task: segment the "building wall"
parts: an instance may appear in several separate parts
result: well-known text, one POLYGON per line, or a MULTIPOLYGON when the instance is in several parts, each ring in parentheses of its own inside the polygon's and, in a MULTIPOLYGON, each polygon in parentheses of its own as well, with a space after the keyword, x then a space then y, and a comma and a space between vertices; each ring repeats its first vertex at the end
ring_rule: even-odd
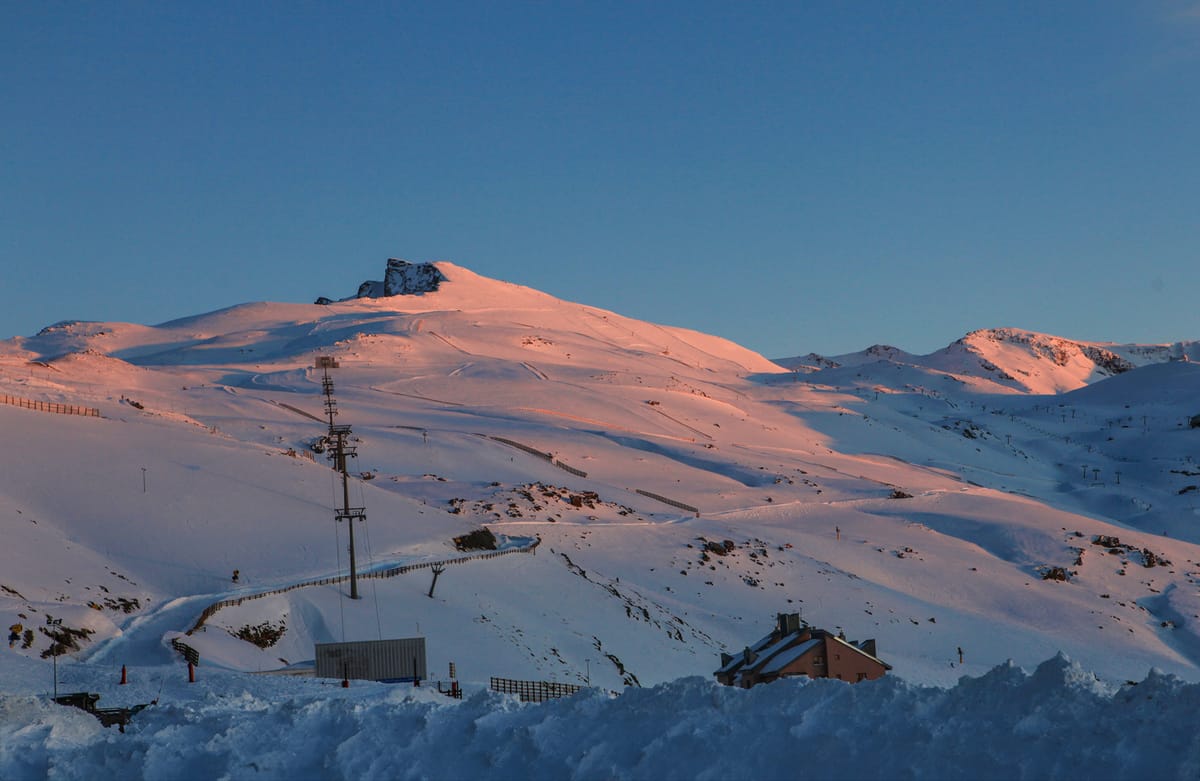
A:
POLYGON ((847 648, 836 642, 827 641, 828 663, 828 677, 840 679, 852 683, 861 680, 872 680, 882 677, 886 671, 882 665, 858 652, 847 648))
POLYGON ((803 675, 814 678, 828 677, 853 683, 862 680, 872 680, 882 677, 887 671, 882 665, 826 637, 823 643, 782 669, 779 677, 803 675))
POLYGON ((826 640, 779 671, 779 677, 785 677, 803 675, 813 678, 827 677, 828 671, 828 660, 827 647, 830 641, 826 640))

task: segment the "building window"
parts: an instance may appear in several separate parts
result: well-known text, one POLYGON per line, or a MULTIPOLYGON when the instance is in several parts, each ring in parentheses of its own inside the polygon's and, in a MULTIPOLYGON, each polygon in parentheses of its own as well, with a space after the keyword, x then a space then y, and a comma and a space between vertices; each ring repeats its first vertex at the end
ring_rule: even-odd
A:
POLYGON ((813 660, 813 664, 818 666, 823 665, 825 661, 823 656, 815 656, 813 660))
POLYGON ((839 660, 840 662, 840 654, 835 654, 834 658, 836 659, 834 660, 839 660))
POLYGON ((857 672, 857 681, 862 681, 866 679, 867 678, 867 674, 863 672, 859 672, 858 674, 857 672))

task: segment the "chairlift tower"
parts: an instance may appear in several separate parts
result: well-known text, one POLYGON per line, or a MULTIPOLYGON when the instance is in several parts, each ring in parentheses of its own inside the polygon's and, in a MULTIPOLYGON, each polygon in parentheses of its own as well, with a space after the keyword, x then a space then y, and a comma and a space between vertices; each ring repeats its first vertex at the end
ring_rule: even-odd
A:
POLYGON ((350 442, 351 426, 334 424, 334 419, 338 413, 336 403, 333 397, 333 381, 329 374, 329 370, 339 368, 337 361, 329 356, 319 356, 314 367, 324 369, 322 384, 325 400, 325 408, 328 419, 328 434, 334 444, 333 450, 326 456, 334 461, 334 468, 341 473, 342 493, 342 505, 335 509, 335 520, 339 522, 344 521, 348 523, 349 545, 350 599, 359 599, 356 568, 356 554, 354 538, 354 521, 366 521, 365 507, 350 507, 348 458, 356 458, 355 448, 350 442))

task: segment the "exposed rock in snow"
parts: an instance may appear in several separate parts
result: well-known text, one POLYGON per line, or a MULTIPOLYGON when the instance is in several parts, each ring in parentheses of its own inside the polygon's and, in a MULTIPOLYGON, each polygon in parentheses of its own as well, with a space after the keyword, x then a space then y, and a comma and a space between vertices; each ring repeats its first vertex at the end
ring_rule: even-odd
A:
POLYGON ((405 295, 417 295, 436 291, 441 282, 447 280, 433 263, 414 264, 403 260, 393 258, 387 261, 383 292, 384 296, 405 295))
MULTIPOLYGON (((400 295, 420 295, 437 291, 440 284, 447 279, 433 263, 411 263, 401 259, 389 258, 387 262, 384 281, 371 280, 363 281, 353 298, 379 298, 400 295)), ((334 301, 322 295, 314 303, 324 305, 330 304, 334 301)))

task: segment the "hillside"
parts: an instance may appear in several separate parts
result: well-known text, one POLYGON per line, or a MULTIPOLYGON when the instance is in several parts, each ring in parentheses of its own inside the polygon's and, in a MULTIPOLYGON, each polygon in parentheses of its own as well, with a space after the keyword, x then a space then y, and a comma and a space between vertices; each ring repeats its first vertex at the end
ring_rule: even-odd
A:
POLYGON ((17 655, 35 659, 49 647, 48 617, 89 633, 73 657, 98 669, 178 663, 168 641, 190 628, 208 603, 338 574, 345 566, 345 532, 332 520, 339 487, 324 455, 310 451, 326 431, 317 356, 331 356, 339 423, 352 425, 357 439, 353 504, 368 509, 357 543, 363 570, 461 558, 451 539, 486 524, 508 549, 535 549, 448 566, 429 598, 430 570, 362 581, 364 600, 346 600, 341 585, 312 586, 224 608, 188 639, 207 665, 255 672, 311 662, 313 642, 419 635, 428 637, 431 671, 456 661, 462 679, 479 683, 492 675, 585 682, 613 689, 712 673, 721 654, 757 639, 776 612, 799 612, 813 624, 878 641, 879 653, 908 682, 946 684, 1011 660, 1031 666, 1061 651, 1106 677, 1138 680, 1151 666, 1200 680, 1196 443, 1196 371, 1197 344, 1101 346, 1012 330, 975 332, 938 353, 920 358, 893 348, 803 362, 817 371, 798 372, 718 337, 631 319, 438 263, 444 282, 433 292, 312 304, 252 303, 154 325, 70 322, 0 343, 0 395, 98 409, 99 417, 62 415, 0 404, 0 423, 15 446, 0 479, 0 513, 10 554, 0 580, 3 615, 36 631, 17 655), (261 650, 232 634, 265 623, 285 630, 276 645, 261 650))
POLYGON ((855 369, 874 364, 890 364, 916 370, 933 383, 948 379, 968 385, 980 392, 1050 395, 1071 391, 1142 366, 1173 361, 1200 360, 1200 342, 1186 341, 1160 345, 1116 344, 1079 341, 1012 328, 975 330, 944 348, 924 356, 913 355, 895 347, 876 345, 857 353, 828 357, 813 354, 780 360, 779 364, 794 370, 808 373, 831 369, 855 369))

